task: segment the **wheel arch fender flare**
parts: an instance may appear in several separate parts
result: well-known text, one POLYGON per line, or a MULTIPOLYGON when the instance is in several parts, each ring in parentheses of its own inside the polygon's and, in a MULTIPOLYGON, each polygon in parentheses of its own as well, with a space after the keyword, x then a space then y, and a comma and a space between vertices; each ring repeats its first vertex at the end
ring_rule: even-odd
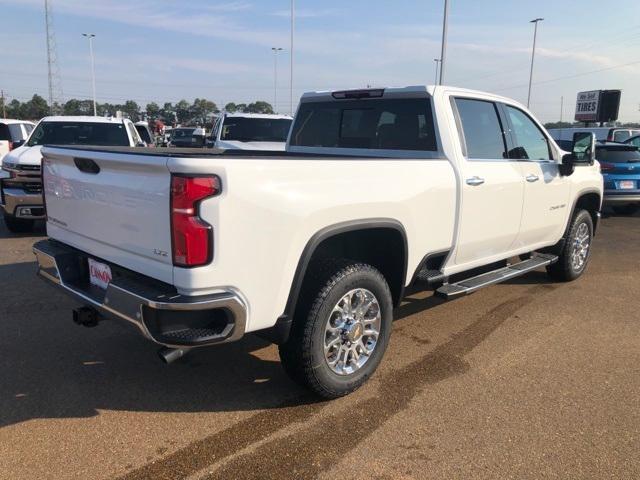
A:
POLYGON ((402 254, 403 258, 402 275, 399 298, 402 298, 405 286, 408 264, 408 243, 406 231, 402 223, 394 218, 371 218, 346 221, 327 226, 318 231, 309 238, 301 254, 290 286, 286 304, 283 314, 279 318, 266 337, 277 343, 286 342, 301 291, 303 283, 311 261, 319 246, 328 239, 338 235, 359 230, 380 229, 390 229, 396 231, 401 236, 404 250, 402 254))

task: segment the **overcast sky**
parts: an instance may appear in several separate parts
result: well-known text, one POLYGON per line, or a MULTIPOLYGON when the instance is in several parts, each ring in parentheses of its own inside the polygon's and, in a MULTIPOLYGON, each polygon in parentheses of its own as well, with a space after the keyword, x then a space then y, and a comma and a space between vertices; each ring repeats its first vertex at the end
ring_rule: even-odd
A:
MULTIPOLYGON (((289 111, 289 0, 121 0, 52 0, 59 66, 64 98, 91 98, 88 46, 81 33, 94 32, 98 101, 116 103, 132 98, 142 104, 205 97, 223 106, 228 101, 245 102, 263 99, 273 103, 273 45, 286 49, 279 56, 278 111, 289 111)), ((559 120, 561 95, 565 99, 564 119, 573 118, 576 93, 581 90, 622 88, 621 121, 640 121, 640 1, 620 0, 610 3, 592 0, 450 0, 449 38, 445 84, 494 92, 526 102, 533 25, 528 20, 545 17, 538 30, 538 42, 531 107, 543 122, 559 120)), ((297 99, 303 91, 373 86, 432 84, 440 45, 443 0, 296 0, 297 12, 294 95, 297 99)), ((35 92, 47 97, 47 79, 43 0, 0 0, 2 60, 0 71, 0 86, 9 98, 27 99, 35 92)))

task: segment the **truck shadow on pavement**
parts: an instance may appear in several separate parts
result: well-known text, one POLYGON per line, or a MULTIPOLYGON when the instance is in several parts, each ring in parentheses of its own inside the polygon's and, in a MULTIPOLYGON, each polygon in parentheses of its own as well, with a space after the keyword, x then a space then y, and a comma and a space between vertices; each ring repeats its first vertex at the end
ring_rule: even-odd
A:
POLYGON ((281 407, 290 403, 300 404, 315 401, 289 379, 282 370, 275 350, 269 347, 269 343, 254 336, 248 336, 240 342, 196 350, 171 365, 164 365, 155 354, 159 347, 140 336, 133 328, 107 321, 94 328, 79 327, 71 322, 71 309, 77 304, 36 277, 36 262, 0 265, 0 319, 2 323, 0 338, 0 427, 38 418, 87 417, 97 415, 99 409, 159 412, 237 411, 281 407))
POLYGON ((37 237, 46 237, 46 229, 44 221, 36 221, 33 229, 31 232, 19 233, 13 233, 8 230, 4 224, 4 222, 0 217, 0 239, 18 238, 37 237))

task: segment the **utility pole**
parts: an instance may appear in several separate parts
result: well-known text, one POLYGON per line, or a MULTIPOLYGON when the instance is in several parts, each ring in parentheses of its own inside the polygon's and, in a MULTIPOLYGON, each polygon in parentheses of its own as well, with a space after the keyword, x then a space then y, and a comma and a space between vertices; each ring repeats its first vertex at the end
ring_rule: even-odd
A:
POLYGON ((293 93, 294 66, 294 44, 295 22, 295 0, 291 0, 291 11, 290 44, 290 112, 292 116, 294 114, 293 93))
POLYGON ((2 90, 0 90, 0 98, 2 102, 2 108, 3 118, 7 119, 6 114, 6 109, 5 102, 4 91, 2 90))
POLYGON ((563 96, 561 96, 560 109, 560 122, 564 121, 563 120, 563 96))
POLYGON ((58 101, 61 105, 63 101, 63 96, 58 67, 57 60, 57 52, 50 0, 44 0, 46 36, 47 57, 48 75, 48 83, 49 105, 51 115, 56 113, 56 104, 58 101))
POLYGON ((437 58, 433 60, 436 64, 435 75, 434 85, 438 85, 438 75, 440 59, 437 58))
POLYGON ((278 52, 283 50, 283 48, 279 47, 272 47, 271 50, 273 51, 274 55, 274 102, 273 106, 274 112, 277 112, 277 62, 278 52))
POLYGON ((444 13, 443 18, 442 39, 440 61, 440 67, 439 84, 442 85, 444 81, 445 64, 446 54, 447 31, 448 21, 448 0, 444 0, 444 13))
POLYGON ((92 43, 93 45, 93 39, 97 35, 90 33, 83 33, 82 35, 89 40, 90 59, 91 63, 92 84, 93 102, 93 106, 94 116, 97 116, 96 93, 95 78, 94 58, 93 49, 92 43))
POLYGON ((527 108, 529 108, 530 104, 531 91, 533 71, 534 62, 536 45, 538 22, 545 20, 542 18, 537 18, 530 21, 530 23, 534 23, 534 33, 531 60, 530 74, 528 90, 527 104, 527 108))

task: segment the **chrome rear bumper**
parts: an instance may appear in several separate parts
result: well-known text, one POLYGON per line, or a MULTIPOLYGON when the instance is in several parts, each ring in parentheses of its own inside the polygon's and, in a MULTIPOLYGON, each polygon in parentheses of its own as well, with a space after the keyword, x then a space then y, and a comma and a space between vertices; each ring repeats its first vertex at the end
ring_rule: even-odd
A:
POLYGON ((114 275, 106 290, 101 290, 89 284, 86 264, 87 254, 53 240, 41 240, 32 247, 37 259, 39 276, 61 289, 79 302, 96 310, 103 316, 124 320, 136 326, 143 335, 154 342, 172 348, 189 348, 239 340, 245 334, 247 311, 245 304, 237 293, 230 291, 217 294, 195 297, 180 295, 172 287, 113 265, 114 275), (116 275, 121 270, 124 275, 116 275))

